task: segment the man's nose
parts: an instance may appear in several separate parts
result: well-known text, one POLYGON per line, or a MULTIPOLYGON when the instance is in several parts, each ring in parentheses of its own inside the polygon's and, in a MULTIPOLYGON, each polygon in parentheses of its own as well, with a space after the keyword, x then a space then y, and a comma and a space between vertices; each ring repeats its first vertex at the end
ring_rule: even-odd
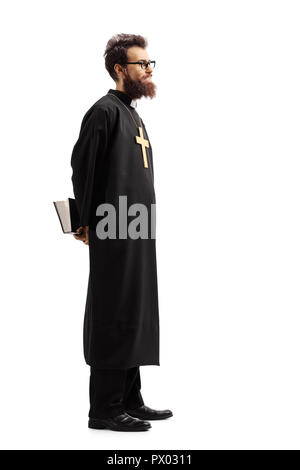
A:
POLYGON ((149 63, 146 69, 146 72, 150 73, 148 72, 152 73, 153 70, 150 63, 149 63))

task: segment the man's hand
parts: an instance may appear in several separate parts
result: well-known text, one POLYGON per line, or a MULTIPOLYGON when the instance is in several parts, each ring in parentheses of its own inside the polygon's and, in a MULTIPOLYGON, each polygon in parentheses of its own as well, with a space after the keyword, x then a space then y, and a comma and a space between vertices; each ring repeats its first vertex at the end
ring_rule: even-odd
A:
POLYGON ((83 226, 85 227, 80 227, 75 231, 79 234, 78 235, 74 234, 72 235, 76 238, 75 239, 82 241, 87 245, 89 244, 88 233, 89 226, 83 226))

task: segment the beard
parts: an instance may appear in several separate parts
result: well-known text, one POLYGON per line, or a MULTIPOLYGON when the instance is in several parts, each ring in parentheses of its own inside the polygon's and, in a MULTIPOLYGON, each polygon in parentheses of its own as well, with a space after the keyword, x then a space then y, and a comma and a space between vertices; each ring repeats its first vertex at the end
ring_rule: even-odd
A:
POLYGON ((133 100, 138 99, 142 97, 150 97, 150 100, 156 96, 156 85, 152 81, 142 80, 141 79, 133 80, 129 77, 127 70, 126 72, 126 76, 123 80, 123 86, 125 93, 129 95, 133 100))

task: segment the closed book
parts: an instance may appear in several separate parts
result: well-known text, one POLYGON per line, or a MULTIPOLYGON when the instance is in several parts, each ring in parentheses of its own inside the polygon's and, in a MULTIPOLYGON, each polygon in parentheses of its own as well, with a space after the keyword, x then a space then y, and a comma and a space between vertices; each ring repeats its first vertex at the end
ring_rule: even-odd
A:
POLYGON ((56 210, 63 232, 64 233, 72 234, 76 233, 76 231, 80 226, 79 215, 75 199, 69 198, 63 201, 53 201, 54 206, 56 210))

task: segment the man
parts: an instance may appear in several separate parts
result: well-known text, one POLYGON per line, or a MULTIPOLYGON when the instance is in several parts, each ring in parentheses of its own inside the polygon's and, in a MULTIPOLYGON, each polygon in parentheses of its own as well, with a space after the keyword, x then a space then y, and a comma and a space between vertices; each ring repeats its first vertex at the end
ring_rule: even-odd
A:
POLYGON ((149 59, 146 39, 138 35, 118 34, 109 40, 104 54, 106 68, 116 85, 116 89, 111 89, 86 112, 82 122, 79 137, 74 147, 71 159, 73 189, 80 217, 80 227, 74 237, 89 245, 90 268, 84 322, 84 354, 86 363, 90 366, 90 395, 89 428, 121 431, 135 431, 148 430, 152 425, 146 420, 167 418, 173 415, 170 410, 155 410, 145 405, 142 397, 139 365, 159 365, 159 319, 155 236, 153 237, 153 209, 155 202, 152 150, 145 126, 136 110, 137 100, 144 96, 153 99, 156 87, 151 78, 155 62, 149 59), (146 210, 146 217, 139 219, 139 225, 131 218, 138 207, 146 210), (151 227, 151 236, 145 231, 149 223, 151 227), (137 225, 141 230, 137 234, 137 225))

